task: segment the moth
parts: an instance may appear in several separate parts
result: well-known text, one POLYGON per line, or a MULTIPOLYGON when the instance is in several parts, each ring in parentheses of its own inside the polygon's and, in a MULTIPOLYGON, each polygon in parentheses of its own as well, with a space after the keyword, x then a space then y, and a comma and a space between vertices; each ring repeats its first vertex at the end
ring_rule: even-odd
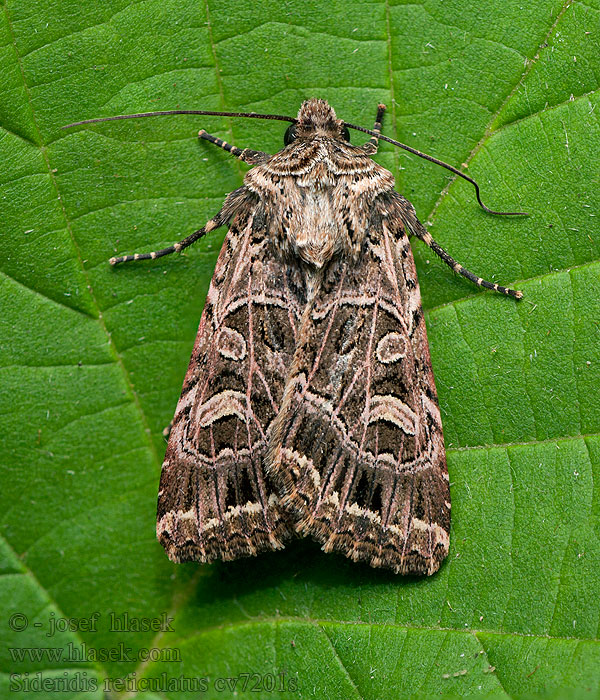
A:
MULTIPOLYGON (((228 195, 221 210, 201 228, 180 242, 156 252, 111 258, 112 265, 135 260, 154 259, 183 249, 220 226, 229 225, 209 289, 192 355, 168 439, 158 495, 157 536, 173 562, 230 560, 280 548, 294 535, 314 537, 323 549, 402 574, 433 574, 448 554, 451 504, 442 428, 417 277, 409 237, 419 237, 455 271, 483 287, 520 299, 522 293, 485 281, 462 267, 431 238, 409 201, 394 189, 394 175, 373 160, 381 138, 437 163, 475 184, 479 205, 494 214, 481 201, 477 184, 455 168, 380 134, 385 107, 379 104, 373 130, 343 122, 324 99, 305 100, 295 118, 276 115, 179 110, 159 113, 214 114, 290 121, 283 149, 274 155, 231 145, 201 130, 199 136, 252 166, 241 187, 228 195), (370 134, 370 140, 360 146, 350 144, 349 127, 370 134)), ((142 114, 88 120, 84 123, 148 115, 142 114)))

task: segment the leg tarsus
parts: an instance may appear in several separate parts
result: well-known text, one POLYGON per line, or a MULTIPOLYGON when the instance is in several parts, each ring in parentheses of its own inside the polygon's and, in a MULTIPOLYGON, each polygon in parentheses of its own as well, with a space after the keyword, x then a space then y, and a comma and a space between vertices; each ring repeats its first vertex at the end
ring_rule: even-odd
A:
POLYGON ((112 257, 109 261, 112 266, 127 262, 159 258, 185 249, 207 233, 223 225, 226 221, 221 210, 221 212, 207 222, 204 227, 194 232, 182 240, 166 248, 148 253, 127 255, 128 256, 112 257))
POLYGON ((203 129, 198 132, 199 139, 200 138, 207 141, 221 148, 241 160, 249 164, 255 164, 263 162, 272 156, 271 155, 261 151, 256 151, 248 148, 242 149, 232 145, 223 140, 208 133, 203 129))
POLYGON ((473 282, 478 286, 495 291, 499 293, 521 299, 524 294, 520 291, 511 289, 485 280, 466 269, 449 255, 433 238, 427 229, 417 220, 419 225, 416 227, 410 227, 412 232, 429 247, 450 267, 457 273, 473 282))
MULTIPOLYGON (((370 140, 365 143, 362 147, 366 154, 371 155, 377 154, 379 141, 377 136, 372 136, 370 140)), ((383 118, 386 108, 384 104, 379 104, 374 125, 372 130, 379 134, 381 131, 383 118)))

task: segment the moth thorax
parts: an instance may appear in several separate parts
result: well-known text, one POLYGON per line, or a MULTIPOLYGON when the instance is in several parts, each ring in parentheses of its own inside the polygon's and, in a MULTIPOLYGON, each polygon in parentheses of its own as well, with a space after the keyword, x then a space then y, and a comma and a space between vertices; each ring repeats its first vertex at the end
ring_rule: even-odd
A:
POLYGON ((339 216, 335 209, 333 201, 333 188, 318 179, 299 184, 303 192, 301 209, 294 225, 290 228, 288 233, 292 247, 303 260, 318 267, 324 266, 341 247, 341 234, 339 216))

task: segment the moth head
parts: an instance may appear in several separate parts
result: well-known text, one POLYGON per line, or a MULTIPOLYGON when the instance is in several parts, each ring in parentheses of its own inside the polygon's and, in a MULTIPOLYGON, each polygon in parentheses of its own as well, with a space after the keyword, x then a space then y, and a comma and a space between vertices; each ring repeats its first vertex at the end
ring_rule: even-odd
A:
POLYGON ((290 126, 285 133, 284 141, 286 146, 298 139, 311 139, 318 135, 349 141, 349 132, 343 121, 337 118, 334 109, 323 99, 311 99, 303 102, 298 113, 297 121, 290 126))

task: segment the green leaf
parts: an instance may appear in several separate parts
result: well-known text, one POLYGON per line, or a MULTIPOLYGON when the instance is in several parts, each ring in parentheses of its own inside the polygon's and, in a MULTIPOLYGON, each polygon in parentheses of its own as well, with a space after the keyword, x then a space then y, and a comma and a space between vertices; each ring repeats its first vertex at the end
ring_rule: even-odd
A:
POLYGON ((174 2, 2 0, 0 18, 1 271, 0 275, 1 565, 0 690, 27 698, 249 698, 600 697, 600 313, 599 2, 392 2, 174 2), (162 431, 173 415, 223 231, 216 232, 183 255, 111 270, 110 255, 160 249, 201 226, 241 181, 246 167, 194 137, 200 126, 238 145, 274 151, 281 147, 284 125, 242 119, 181 117, 111 123, 64 131, 59 127, 76 120, 128 112, 176 108, 251 110, 294 114, 304 97, 325 97, 347 121, 371 126, 378 100, 389 105, 384 132, 455 165, 465 164, 491 208, 529 211, 529 218, 492 217, 477 208, 472 187, 412 155, 384 146, 378 156, 443 247, 480 276, 524 290, 523 302, 483 293, 443 265, 425 245, 414 245, 446 438, 453 503, 451 554, 439 573, 428 580, 405 579, 324 554, 311 542, 296 542, 284 551, 226 565, 171 565, 155 539, 155 501, 164 446, 162 431), (117 628, 126 613, 134 626, 143 618, 174 618, 165 631, 117 628))

